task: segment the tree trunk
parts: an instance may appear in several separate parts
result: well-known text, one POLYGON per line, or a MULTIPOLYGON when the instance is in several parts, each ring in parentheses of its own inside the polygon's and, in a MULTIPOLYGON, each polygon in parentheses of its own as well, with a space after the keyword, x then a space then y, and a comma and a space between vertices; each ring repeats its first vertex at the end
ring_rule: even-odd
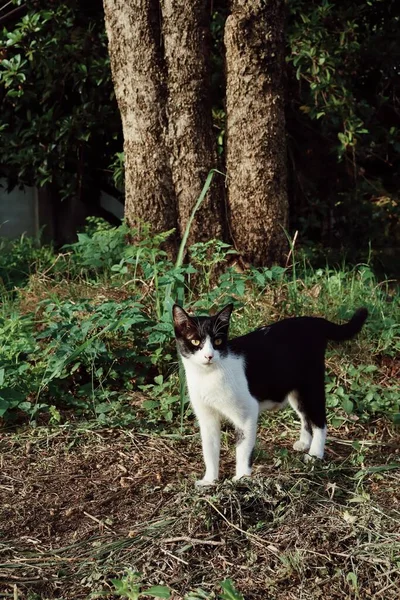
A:
POLYGON ((235 246, 244 259, 256 265, 266 265, 283 260, 287 244, 283 228, 287 228, 288 210, 286 175, 286 156, 284 106, 284 4, 283 0, 232 0, 232 11, 226 22, 225 33, 227 75, 227 123, 226 164, 228 180, 228 201, 230 216, 231 232, 235 246))
MULTIPOLYGON (((216 140, 212 128, 212 116, 210 92, 210 52, 211 48, 210 23, 211 10, 209 4, 203 0, 160 0, 162 12, 164 47, 168 76, 168 140, 171 151, 171 165, 178 210, 179 229, 182 237, 196 201, 200 194, 209 171, 217 166, 216 140)), ((196 214, 189 237, 189 243, 223 237, 224 222, 223 183, 220 176, 216 175, 212 185, 202 205, 196 214)))
POLYGON ((125 160, 125 213, 128 223, 133 226, 143 221, 149 222, 157 232, 177 227, 176 201, 167 145, 165 139, 167 128, 166 108, 167 94, 165 79, 165 65, 162 57, 159 0, 104 0, 105 21, 108 38, 112 72, 116 96, 121 115, 123 128, 125 160))

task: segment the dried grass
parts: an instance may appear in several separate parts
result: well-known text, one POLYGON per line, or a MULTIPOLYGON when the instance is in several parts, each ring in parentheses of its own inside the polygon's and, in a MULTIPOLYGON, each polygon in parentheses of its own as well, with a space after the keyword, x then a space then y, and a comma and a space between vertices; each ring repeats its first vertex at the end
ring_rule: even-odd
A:
MULTIPOLYGON (((399 457, 400 439, 389 423, 381 419, 368 429, 359 424, 348 424, 332 432, 327 461, 306 467, 289 448, 295 436, 293 422, 285 415, 266 421, 261 430, 254 478, 235 484, 225 478, 217 488, 199 493, 192 484, 202 469, 198 436, 160 437, 123 430, 92 430, 69 426, 55 430, 42 428, 2 436, 0 495, 0 589, 5 596, 23 598, 34 592, 41 598, 81 599, 100 589, 112 596, 109 580, 132 568, 142 573, 146 582, 170 585, 176 600, 197 587, 211 593, 223 578, 231 577, 246 599, 273 599, 397 598, 400 581, 400 544, 399 457), (347 441, 350 431, 360 442, 365 465, 359 463, 361 455, 347 441)), ((232 435, 228 432, 223 445, 222 472, 226 478, 233 473, 232 435)))

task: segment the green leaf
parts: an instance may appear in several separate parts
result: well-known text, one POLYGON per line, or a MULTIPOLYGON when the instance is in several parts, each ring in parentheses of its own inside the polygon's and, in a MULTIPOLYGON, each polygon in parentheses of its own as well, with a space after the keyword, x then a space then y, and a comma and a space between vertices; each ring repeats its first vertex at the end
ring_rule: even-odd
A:
POLYGON ((349 572, 346 577, 346 580, 352 585, 354 589, 357 589, 358 585, 357 581, 357 575, 353 572, 349 572))
POLYGON ((6 400, 5 399, 0 397, 0 417, 2 417, 8 410, 10 406, 10 403, 6 400))
POLYGON ((344 398, 342 402, 343 409, 344 409, 347 414, 352 414, 354 410, 354 404, 350 399, 346 398, 344 398))
POLYGON ((154 597, 159 598, 170 598, 170 590, 165 586, 153 586, 141 592, 142 595, 154 597))
POLYGON ((221 583, 221 586, 224 591, 220 596, 223 600, 244 600, 244 598, 241 593, 240 593, 234 588, 233 583, 229 578, 221 583))
POLYGON ((118 579, 111 579, 111 583, 113 584, 116 591, 120 593, 121 593, 125 591, 125 583, 122 581, 118 579))
POLYGON ((109 412, 113 410, 113 405, 110 403, 106 402, 102 402, 95 406, 96 413, 100 414, 104 414, 109 412))
POLYGON ((155 400, 145 400, 142 404, 142 406, 146 409, 150 410, 154 408, 158 408, 159 406, 159 402, 155 400))
POLYGON ((196 590, 185 595, 185 600, 209 600, 210 596, 210 595, 205 592, 202 589, 198 588, 196 590))
POLYGON ((357 472, 354 477, 357 479, 369 474, 379 473, 394 470, 399 470, 400 468, 400 463, 390 463, 386 465, 379 465, 368 467, 357 472))

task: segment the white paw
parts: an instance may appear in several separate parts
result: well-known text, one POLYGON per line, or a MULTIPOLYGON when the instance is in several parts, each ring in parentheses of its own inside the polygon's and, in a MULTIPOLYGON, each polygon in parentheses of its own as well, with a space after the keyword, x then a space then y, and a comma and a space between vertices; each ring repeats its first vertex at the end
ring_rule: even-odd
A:
POLYGON ((247 472, 249 473, 244 473, 240 475, 235 475, 232 479, 233 482, 236 482, 243 478, 247 477, 251 477, 251 472, 247 472))
POLYGON ((213 480, 201 479, 202 480, 198 480, 195 482, 195 486, 200 488, 201 487, 211 487, 217 485, 217 480, 213 480))
POLYGON ((303 452, 308 450, 310 448, 310 444, 301 440, 297 440, 293 445, 293 448, 294 450, 303 452))
POLYGON ((324 457, 322 456, 318 456, 309 454, 305 454, 304 457, 304 462, 308 463, 313 462, 317 459, 321 459, 320 460, 324 457))

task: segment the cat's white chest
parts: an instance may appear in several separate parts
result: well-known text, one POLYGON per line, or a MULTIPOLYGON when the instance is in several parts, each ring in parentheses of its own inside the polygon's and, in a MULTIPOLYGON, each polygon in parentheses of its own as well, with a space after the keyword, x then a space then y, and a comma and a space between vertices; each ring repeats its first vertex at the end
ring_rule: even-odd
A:
POLYGON ((234 356, 229 356, 212 365, 199 365, 193 364, 189 361, 184 361, 186 376, 190 398, 193 405, 204 404, 212 407, 223 412, 232 407, 245 400, 250 396, 244 370, 244 362, 243 358, 234 356))

